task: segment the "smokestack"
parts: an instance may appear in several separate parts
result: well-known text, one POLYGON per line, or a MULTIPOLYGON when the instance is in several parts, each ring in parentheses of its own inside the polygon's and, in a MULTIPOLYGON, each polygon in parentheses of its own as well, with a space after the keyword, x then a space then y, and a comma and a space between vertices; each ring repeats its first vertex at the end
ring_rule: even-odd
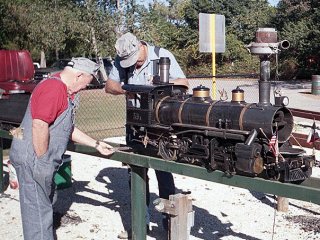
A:
POLYGON ((246 46, 250 53, 256 55, 260 56, 260 69, 259 92, 259 105, 266 106, 271 104, 270 101, 271 82, 270 81, 270 59, 271 55, 277 54, 281 49, 288 49, 290 45, 289 41, 285 40, 278 42, 277 37, 277 31, 273 28, 259 28, 256 33, 256 37, 255 41, 246 46))

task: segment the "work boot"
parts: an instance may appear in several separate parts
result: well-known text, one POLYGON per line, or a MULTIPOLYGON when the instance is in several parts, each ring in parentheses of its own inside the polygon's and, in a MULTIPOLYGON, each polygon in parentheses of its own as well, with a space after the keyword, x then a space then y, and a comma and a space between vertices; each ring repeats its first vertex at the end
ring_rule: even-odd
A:
POLYGON ((169 230, 169 222, 170 216, 167 214, 163 214, 162 217, 162 225, 164 230, 167 231, 169 230))

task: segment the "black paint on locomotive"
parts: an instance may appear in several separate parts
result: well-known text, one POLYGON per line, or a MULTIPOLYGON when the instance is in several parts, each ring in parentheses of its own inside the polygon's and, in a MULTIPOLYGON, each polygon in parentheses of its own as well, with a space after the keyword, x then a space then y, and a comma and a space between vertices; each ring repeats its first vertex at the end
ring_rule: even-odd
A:
POLYGON ((127 144, 141 154, 159 156, 166 160, 183 162, 200 165, 212 170, 221 170, 229 174, 239 174, 274 179, 286 182, 298 182, 308 178, 311 174, 314 157, 305 155, 304 150, 292 148, 288 141, 293 129, 293 117, 289 109, 281 105, 277 106, 270 104, 263 106, 257 103, 247 103, 243 101, 214 101, 209 96, 203 95, 201 91, 199 96, 187 94, 187 87, 183 86, 170 84, 157 86, 133 85, 128 84, 123 86, 127 93, 127 144), (269 149, 269 141, 276 130, 278 134, 280 153, 279 158, 275 157, 269 149))

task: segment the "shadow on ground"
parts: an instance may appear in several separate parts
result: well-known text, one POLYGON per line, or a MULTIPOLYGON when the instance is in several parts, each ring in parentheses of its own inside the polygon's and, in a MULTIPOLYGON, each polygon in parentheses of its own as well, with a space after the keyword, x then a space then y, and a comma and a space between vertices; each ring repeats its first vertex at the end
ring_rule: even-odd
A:
MULTIPOLYGON (((100 171, 96 178, 97 181, 105 184, 105 192, 98 192, 87 187, 89 182, 83 181, 74 181, 72 187, 70 188, 58 191, 57 200, 54 206, 55 215, 55 225, 57 229, 61 225, 71 223, 76 224, 77 222, 82 220, 72 213, 68 210, 73 202, 88 204, 95 206, 103 206, 119 213, 120 216, 125 229, 130 229, 131 223, 130 191, 129 189, 127 168, 116 168, 112 167, 110 168, 106 168, 100 171), (102 202, 95 199, 86 197, 78 194, 78 192, 88 192, 101 195, 111 200, 102 202)), ((194 226, 191 230, 191 236, 192 236, 202 239, 208 239, 212 240, 219 239, 224 236, 233 236, 241 239, 254 240, 258 240, 258 238, 252 237, 243 233, 235 232, 231 229, 232 222, 222 223, 219 218, 209 213, 206 209, 200 208, 194 205, 195 217, 194 226)), ((148 236, 161 240, 167 239, 166 233, 163 229, 161 223, 162 217, 161 213, 155 211, 153 204, 150 207, 152 230, 148 236)), ((156 193, 151 193, 151 203, 158 197, 156 193)), ((183 191, 179 189, 176 189, 177 194, 183 191)))

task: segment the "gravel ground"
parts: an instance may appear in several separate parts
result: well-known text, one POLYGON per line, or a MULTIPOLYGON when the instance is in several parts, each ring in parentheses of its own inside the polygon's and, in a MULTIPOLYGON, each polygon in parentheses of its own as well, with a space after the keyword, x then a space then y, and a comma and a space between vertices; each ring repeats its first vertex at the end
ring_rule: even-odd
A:
MULTIPOLYGON (((191 191, 190 196, 193 200, 193 208, 195 212, 195 224, 191 231, 190 239, 228 239, 265 240, 320 239, 320 206, 306 202, 290 199, 289 211, 286 213, 276 212, 274 208, 276 203, 273 195, 265 194, 196 179, 174 174, 177 192, 184 192, 191 191)), ((117 235, 124 229, 130 227, 130 193, 127 180, 127 168, 118 162, 84 155, 77 153, 72 153, 72 166, 73 182, 72 187, 58 191, 58 197, 55 209, 55 222, 57 239, 88 239, 92 240, 117 239, 117 235)), ((22 231, 20 217, 18 190, 8 188, 0 198, 1 217, 0 222, 0 233, 1 239, 10 239, 17 240, 22 239, 22 231)), ((161 215, 151 205, 151 232, 146 239, 167 239, 161 225, 161 215)), ((151 196, 152 200, 156 199, 158 191, 156 178, 153 170, 149 170, 151 196)), ((320 176, 318 167, 313 175, 320 176)))

